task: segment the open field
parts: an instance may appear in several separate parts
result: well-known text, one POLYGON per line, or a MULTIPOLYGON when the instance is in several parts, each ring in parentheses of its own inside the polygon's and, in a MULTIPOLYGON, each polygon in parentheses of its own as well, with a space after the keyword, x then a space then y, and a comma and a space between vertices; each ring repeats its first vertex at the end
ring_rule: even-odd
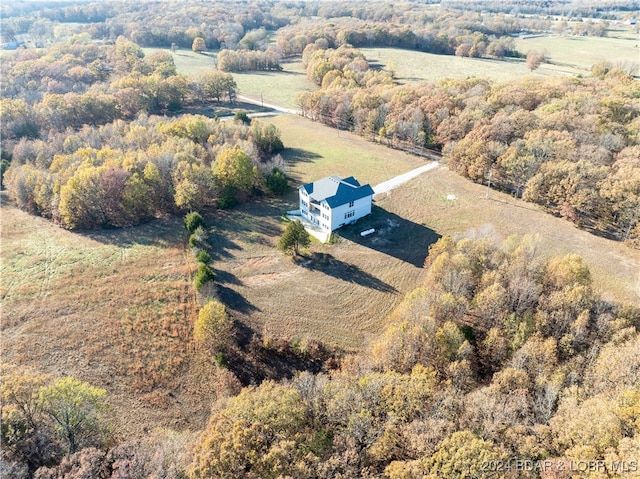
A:
POLYGON ((530 50, 546 51, 551 64, 543 64, 540 69, 555 70, 562 72, 572 72, 588 74, 593 64, 603 61, 608 61, 625 69, 635 66, 635 72, 637 76, 640 65, 640 40, 636 34, 635 37, 624 37, 608 38, 569 36, 549 36, 524 39, 520 38, 515 41, 519 51, 526 52, 530 50))
MULTIPOLYGON (((216 69, 215 60, 215 56, 217 52, 196 53, 190 50, 182 49, 178 49, 173 55, 175 65, 178 73, 186 75, 197 75, 197 74, 216 69)), ((142 48, 143 52, 147 55, 155 51, 162 50, 162 51, 171 52, 171 49, 151 48, 142 48)))
POLYGON ((274 104, 280 106, 291 109, 299 108, 296 99, 297 95, 304 91, 314 91, 318 87, 306 77, 306 73, 302 65, 302 61, 299 59, 294 61, 282 63, 283 71, 279 72, 257 72, 233 73, 234 78, 238 86, 239 93, 257 99, 261 99, 266 103, 274 104))
POLYGON ((595 287, 601 292, 604 298, 640 305, 640 251, 631 249, 620 243, 599 237, 578 229, 569 222, 543 212, 534 205, 495 191, 489 192, 489 199, 485 199, 486 187, 468 181, 442 166, 437 169, 424 174, 385 195, 378 195, 377 204, 389 212, 414 223, 426 225, 442 235, 490 235, 502 240, 511 235, 539 234, 542 251, 551 256, 578 253, 584 258, 591 270, 595 287))
POLYGON ((354 176, 363 183, 376 184, 425 164, 426 160, 406 153, 381 146, 349 132, 340 131, 295 115, 280 115, 261 119, 261 121, 272 123, 279 128, 283 142, 287 149, 281 154, 289 165, 287 173, 298 184, 312 181, 322 177, 331 175, 354 176))
MULTIPOLYGON (((311 91, 318 89, 316 85, 306 78, 306 73, 302 65, 301 59, 282 63, 283 70, 279 72, 258 72, 232 73, 238 87, 238 93, 269 103, 293 109, 297 107, 296 98, 297 94, 303 91, 311 91)), ((177 50, 173 55, 178 73, 186 75, 195 75, 215 69, 215 52, 207 52, 203 54, 193 52, 189 50, 177 50)), ((148 54, 158 49, 145 47, 144 52, 148 54)))
POLYGON ((195 371, 192 360, 191 330, 197 307, 190 278, 194 264, 184 251, 181 220, 175 219, 157 220, 135 228, 82 234, 65 231, 44 219, 31 216, 6 203, 3 194, 1 253, 2 341, 2 361, 33 368, 59 377, 70 375, 107 389, 110 403, 118 412, 114 432, 127 436, 141 434, 147 425, 178 428, 199 427, 209 413, 211 390, 203 386, 207 380, 206 371, 195 371))
MULTIPOLYGON (((394 69, 397 82, 404 83, 427 81, 435 82, 447 78, 467 78, 471 77, 486 78, 496 81, 505 81, 530 75, 539 76, 557 75, 558 71, 554 69, 549 69, 547 64, 532 72, 528 69, 524 60, 512 59, 503 61, 490 59, 472 58, 466 58, 449 55, 438 55, 416 51, 393 48, 360 48, 371 65, 380 67, 388 71, 394 69)), ((573 72, 562 72, 568 74, 573 72)))
MULTIPOLYGON (((438 239, 434 231, 420 226, 410 230, 420 234, 409 238, 402 229, 388 229, 387 238, 394 247, 378 250, 340 238, 336 244, 324 245, 314 242, 310 252, 297 264, 276 249, 277 241, 283 227, 280 214, 294 205, 295 195, 289 195, 289 202, 275 201, 262 205, 245 205, 230 212, 224 212, 216 219, 209 242, 215 255, 213 268, 217 276, 219 295, 239 319, 253 330, 268 336, 286 337, 292 340, 308 338, 317 339, 330 345, 350 350, 358 350, 383 328, 385 318, 401 298, 419 283, 423 271, 421 267, 429 244, 438 239)), ((384 221, 396 219, 377 209, 375 216, 384 221)))

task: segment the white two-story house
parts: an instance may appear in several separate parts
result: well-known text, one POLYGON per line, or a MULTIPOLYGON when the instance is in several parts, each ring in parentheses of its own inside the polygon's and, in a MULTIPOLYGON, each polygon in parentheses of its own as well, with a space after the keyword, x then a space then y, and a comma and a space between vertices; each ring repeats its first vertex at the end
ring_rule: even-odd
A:
POLYGON ((371 213, 373 190, 369 184, 361 185, 354 177, 350 177, 342 179, 336 176, 331 176, 300 186, 299 191, 299 203, 301 215, 324 230, 330 232, 335 230, 346 224, 350 224, 371 213))

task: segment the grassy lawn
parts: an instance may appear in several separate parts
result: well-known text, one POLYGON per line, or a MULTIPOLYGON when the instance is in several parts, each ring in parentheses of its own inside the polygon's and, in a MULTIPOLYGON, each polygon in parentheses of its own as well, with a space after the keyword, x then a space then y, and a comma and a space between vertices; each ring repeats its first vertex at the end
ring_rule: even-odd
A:
POLYGON ((281 154, 289 164, 288 173, 297 184, 309 182, 330 175, 354 176, 363 183, 376 184, 425 164, 424 159, 396 150, 380 146, 354 134, 337 130, 295 115, 280 115, 263 119, 274 124, 280 129, 283 142, 287 149, 281 154))
MULTIPOLYGON (((276 244, 284 225, 279 215, 293 205, 293 195, 287 201, 272 201, 261 205, 248 204, 229 212, 221 212, 213 221, 212 233, 209 242, 215 254, 213 268, 217 275, 219 295, 236 317, 255 331, 272 336, 294 339, 313 338, 347 350, 358 350, 383 328, 385 318, 405 293, 411 291, 419 281, 423 270, 411 262, 423 262, 418 258, 409 258, 396 252, 400 250, 412 251, 407 239, 398 229, 388 231, 388 241, 397 245, 387 250, 379 250, 340 237, 335 244, 323 245, 316 242, 300 261, 296 262, 277 251, 276 244)), ((424 247, 418 255, 425 253, 429 241, 436 240, 435 232, 424 230, 424 247)), ((386 213, 380 210, 376 218, 386 221, 386 213)))

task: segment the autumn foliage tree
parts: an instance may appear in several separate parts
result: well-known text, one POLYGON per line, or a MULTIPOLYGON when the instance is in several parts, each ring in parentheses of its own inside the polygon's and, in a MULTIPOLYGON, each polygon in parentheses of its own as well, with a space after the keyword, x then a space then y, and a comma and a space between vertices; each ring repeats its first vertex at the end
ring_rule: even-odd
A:
POLYGON ((224 305, 216 300, 212 299, 207 302, 198 313, 198 317, 194 326, 194 339, 205 348, 217 352, 225 348, 230 341, 233 323, 232 319, 228 314, 224 305))

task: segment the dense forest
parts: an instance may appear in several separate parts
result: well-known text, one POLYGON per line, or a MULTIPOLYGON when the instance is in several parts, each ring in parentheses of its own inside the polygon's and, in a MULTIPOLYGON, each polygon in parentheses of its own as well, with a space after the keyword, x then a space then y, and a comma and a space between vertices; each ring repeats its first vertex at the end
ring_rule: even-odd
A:
POLYGON ((523 58, 510 35, 556 29, 591 36, 606 36, 607 23, 581 19, 624 20, 639 9, 637 0, 537 2, 288 2, 103 2, 16 2, 2 6, 2 42, 29 39, 36 46, 3 53, 0 80, 2 186, 17 207, 72 230, 129 227, 161 216, 185 214, 186 248, 196 259, 197 317, 181 348, 203 358, 216 377, 209 421, 196 431, 142 430, 137 437, 118 438, 110 428, 114 413, 106 389, 69 377, 56 377, 5 363, 0 374, 0 476, 19 479, 234 478, 547 478, 640 478, 640 308, 601 299, 585 262, 576 254, 548 259, 534 235, 504 240, 443 237, 429 249, 422 279, 389 316, 383 331, 357 352, 344 354, 316 341, 292 342, 263 337, 261 344, 241 344, 238 325, 216 293, 204 221, 196 211, 211 211, 287 191, 280 131, 242 114, 223 120, 190 113, 190 107, 233 105, 238 89, 230 70, 279 70, 286 56, 300 55, 317 90, 298 97, 303 116, 418 155, 435 149, 453 171, 535 203, 581 227, 636 246, 640 244, 640 86, 631 73, 604 61, 594 65, 588 77, 527 78, 502 84, 479 78, 399 85, 391 68, 373 69, 358 47, 391 46, 464 57, 523 58), (294 372, 282 381, 240 376, 232 363, 253 348, 268 362, 278 354, 314 363, 314 371, 294 372), (217 50, 217 69, 193 76, 178 75, 171 52, 144 53, 141 47, 187 48, 196 51, 217 50))
POLYGON ((606 63, 594 65, 590 78, 524 79, 503 84, 481 79, 445 80, 435 84, 430 83, 395 85, 392 72, 371 70, 362 53, 350 46, 324 50, 319 42, 306 46, 302 56, 307 65, 307 76, 321 87, 318 91, 301 94, 299 103, 304 115, 337 128, 350 130, 380 142, 419 153, 422 148, 440 149, 450 168, 477 182, 487 182, 537 204, 583 227, 636 243, 640 236, 640 108, 637 100, 640 96, 639 82, 620 69, 606 63))
MULTIPOLYGON (((344 357, 338 368, 325 374, 300 373, 287 382, 266 381, 242 390, 231 372, 221 366, 216 402, 205 430, 196 435, 160 431, 109 448, 104 411, 104 391, 72 379, 60 380, 18 369, 5 370, 0 390, 3 402, 3 468, 20 478, 38 467, 36 478, 143 478, 147 477, 236 478, 386 478, 463 477, 554 477, 640 477, 640 447, 640 309, 609 304, 596 296, 587 266, 577 254, 545 260, 534 237, 510 238, 500 245, 490 240, 444 238, 430 248, 426 278, 392 314, 387 329, 362 353, 344 357), (81 398, 83 424, 56 421, 71 397, 81 398)), ((220 331, 225 307, 215 302, 203 310, 220 331)))

